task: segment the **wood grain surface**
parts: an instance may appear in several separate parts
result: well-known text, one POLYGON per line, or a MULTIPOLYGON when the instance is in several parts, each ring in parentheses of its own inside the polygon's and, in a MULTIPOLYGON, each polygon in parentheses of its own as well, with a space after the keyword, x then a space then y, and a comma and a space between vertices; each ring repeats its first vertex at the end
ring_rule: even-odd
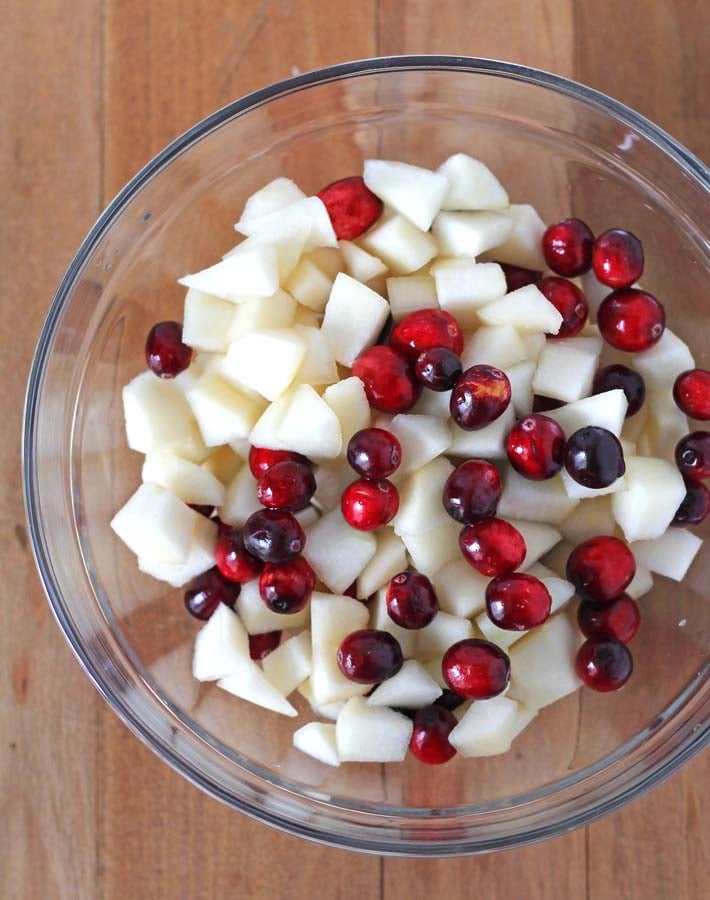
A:
POLYGON ((172 138, 209 112, 246 92, 297 72, 353 58, 410 52, 478 55, 512 60, 565 74, 614 95, 665 127, 701 157, 710 158, 710 16, 703 0, 442 0, 340 0, 336 8, 319 0, 78 0, 4 0, 0 33, 2 70, 0 145, 0 292, 4 371, 0 418, 6 427, 0 447, 3 598, 0 618, 0 899, 9 900, 242 897, 247 898, 413 898, 543 900, 587 897, 596 900, 697 900, 708 895, 708 826, 700 811, 710 778, 710 757, 706 754, 649 795, 588 828, 538 846, 491 856, 445 861, 386 860, 320 848, 277 833, 237 815, 207 798, 162 764, 119 723, 84 677, 51 618, 31 560, 21 498, 18 451, 24 388, 34 343, 58 279, 94 218, 119 187, 172 138))

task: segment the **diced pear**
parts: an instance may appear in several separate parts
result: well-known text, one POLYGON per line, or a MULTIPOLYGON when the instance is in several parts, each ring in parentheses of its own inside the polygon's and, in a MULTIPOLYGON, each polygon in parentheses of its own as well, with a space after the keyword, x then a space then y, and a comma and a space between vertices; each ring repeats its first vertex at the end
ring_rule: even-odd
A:
POLYGON ((652 391, 647 394, 648 415, 646 430, 654 455, 675 463, 675 450, 679 440, 691 431, 687 418, 674 401, 672 388, 666 388, 661 391, 652 391))
POLYGON ((217 525, 215 521, 202 516, 198 515, 194 522, 187 559, 182 563, 166 563, 155 560, 148 556, 138 555, 138 564, 139 570, 158 580, 163 581, 176 588, 182 587, 194 578, 202 574, 214 566, 215 558, 215 548, 217 540, 217 525))
POLYGON ((287 449, 277 436, 280 427, 285 417, 290 405, 295 388, 291 388, 268 406, 259 418, 251 432, 249 438, 251 445, 255 447, 273 449, 287 449))
POLYGON ((589 309, 590 319, 596 319, 599 307, 604 299, 613 290, 610 287, 602 284, 597 280, 592 269, 581 276, 581 287, 585 295, 589 309))
POLYGON ((111 528, 133 553, 158 562, 182 564, 187 560, 197 514, 171 492, 156 484, 149 483, 141 485, 111 520, 111 528))
POLYGON ((336 723, 336 737, 338 756, 341 761, 366 762, 395 762, 403 760, 407 752, 414 724, 404 715, 386 707, 371 707, 360 697, 354 697, 348 701, 340 714, 336 723))
POLYGON ((287 448, 313 458, 335 458, 341 453, 342 439, 339 420, 331 408, 309 384, 302 384, 295 388, 289 406, 277 432, 277 439, 287 448))
POLYGON ((577 505, 579 501, 569 498, 559 476, 540 482, 524 478, 511 468, 505 474, 504 486, 498 506, 497 513, 502 518, 512 518, 543 522, 555 525, 561 524, 577 505))
POLYGON ((554 616, 515 645, 510 654, 511 670, 511 682, 510 695, 530 709, 540 709, 577 690, 582 685, 575 669, 575 661, 580 638, 565 614, 554 616))
POLYGON ((513 224, 510 218, 499 212, 479 211, 481 212, 442 212, 437 215, 432 226, 432 232, 439 246, 440 252, 446 256, 459 256, 476 257, 495 246, 502 244, 511 232, 513 224))
POLYGON ((396 534, 419 534, 446 523, 448 516, 442 502, 442 495, 445 483, 454 468, 444 457, 438 457, 411 475, 404 484, 400 492, 400 503, 398 512, 392 524, 396 534))
POLYGON ((225 491, 223 484, 205 468, 168 452, 146 455, 142 470, 142 480, 160 485, 173 493, 187 504, 200 504, 218 506, 223 503, 225 491))
POLYGON ((417 658, 425 660, 435 658, 441 658, 451 646, 459 641, 473 637, 473 626, 468 619, 451 615, 440 610, 430 624, 416 631, 417 637, 417 658))
POLYGON ((555 420, 561 427, 567 438, 580 429, 589 426, 595 426, 603 428, 613 433, 616 437, 620 437, 628 407, 628 403, 624 391, 620 389, 615 389, 593 395, 567 404, 557 409, 546 411, 545 415, 555 420))
POLYGON ((436 263, 429 269, 434 278, 439 306, 454 316, 462 328, 475 326, 478 320, 477 309, 505 295, 506 291, 506 280, 502 268, 495 263, 476 263, 475 259, 460 258, 446 259, 436 263))
POLYGON ((344 273, 340 273, 336 278, 328 301, 322 326, 322 330, 329 343, 336 360, 349 368, 362 351, 374 344, 386 321, 389 313, 389 305, 379 294, 344 273))
MULTIPOLYGON (((510 324, 520 332, 527 333, 544 332, 548 334, 557 334, 562 324, 562 316, 535 285, 530 284, 511 292, 479 309, 478 314, 480 321, 489 325, 497 325, 510 324)), ((545 350, 550 346, 549 342, 545 350)))
POLYGON ((305 254, 311 260, 334 281, 338 273, 345 270, 343 257, 339 247, 320 247, 312 250, 305 254))
POLYGON ((412 658, 417 653, 417 630, 405 629, 395 623, 389 615, 386 602, 387 585, 378 590, 370 605, 370 620, 369 627, 389 633, 398 640, 404 659, 412 658))
POLYGON ((305 508, 294 513, 294 516, 304 530, 317 522, 320 517, 319 511, 314 505, 310 505, 305 508))
POLYGON ((307 252, 319 247, 337 247, 337 240, 327 210, 319 197, 305 197, 251 221, 240 221, 235 226, 236 230, 248 236, 259 235, 277 228, 293 227, 306 229, 307 237, 303 250, 307 252))
POLYGON ((292 325, 297 307, 296 300, 282 289, 267 298, 259 297, 244 300, 236 309, 226 335, 228 345, 247 332, 264 329, 285 329, 292 325))
POLYGON ((571 477, 564 467, 560 473, 565 490, 570 498, 579 500, 596 499, 622 491, 626 489, 626 480, 625 476, 619 477, 609 485, 603 488, 595 489, 582 485, 571 477))
POLYGON ((520 571, 524 571, 536 562, 561 540, 562 536, 560 531, 548 524, 524 520, 508 519, 507 521, 517 529, 525 541, 526 549, 526 555, 520 567, 520 571))
POLYGON ((558 341, 549 341, 542 353, 533 380, 533 389, 535 393, 561 400, 568 403, 588 396, 592 388, 592 382, 599 362, 600 344, 595 337, 576 337, 558 341))
POLYGON ((454 425, 451 426, 452 440, 448 450, 449 455, 459 457, 469 458, 502 459, 506 458, 505 442, 507 435, 515 423, 515 413, 512 402, 501 415, 489 425, 474 431, 465 431, 454 425))
POLYGON ((337 651, 344 638, 351 633, 367 626, 368 611, 364 604, 351 598, 327 594, 314 593, 311 600, 312 672, 310 680, 315 703, 319 706, 366 694, 369 686, 356 683, 346 678, 339 669, 337 662, 337 651))
POLYGON ((306 531, 307 539, 303 554, 322 582, 336 594, 342 593, 357 579, 376 552, 377 544, 373 534, 352 529, 345 521, 338 506, 320 519, 306 531))
POLYGON ((294 379, 304 359, 307 347, 303 339, 291 329, 265 329, 246 332, 231 344, 225 360, 225 372, 231 379, 256 391, 268 400, 274 400, 286 390, 294 379))
POLYGON ((338 382, 339 378, 336 364, 329 344, 323 332, 318 327, 308 327, 300 325, 294 327, 295 332, 302 338, 306 346, 306 354, 294 382, 314 386, 331 385, 338 382))
POLYGON ((277 252, 274 246, 266 244, 245 246, 241 245, 236 251, 214 265, 198 272, 179 279, 179 283, 187 287, 233 302, 238 302, 245 297, 269 297, 279 289, 279 268, 277 252))
POLYGON ((441 695, 442 690, 421 665, 417 660, 406 660, 397 674, 379 684, 366 701, 369 706, 379 707, 384 706, 417 709, 430 704, 441 695))
POLYGON ((357 477, 345 458, 320 463, 314 470, 314 474, 316 481, 316 491, 312 499, 315 506, 322 512, 328 512, 340 505, 341 497, 345 489, 357 477))
POLYGON ((350 241, 340 240, 339 245, 347 272, 351 277, 363 283, 368 282, 377 277, 386 274, 388 270, 387 266, 377 257, 350 241))
POLYGON ((394 576, 407 569, 407 558, 406 549, 402 541, 391 528, 382 528, 375 534, 377 548, 375 554, 363 570, 357 580, 356 593, 360 599, 366 599, 388 584, 394 576))
POLYGON ((528 415, 532 409, 533 399, 532 382, 536 368, 535 362, 525 361, 512 366, 506 367, 505 372, 511 385, 511 401, 516 415, 520 417, 528 415))
POLYGON ((510 748, 518 720, 517 716, 519 703, 503 695, 486 700, 472 703, 458 724, 449 735, 449 742, 465 757, 483 757, 496 755, 507 752, 510 748))
POLYGON ((253 400, 220 375, 208 371, 199 378, 187 392, 186 396, 199 427, 206 446, 217 446, 248 437, 261 414, 264 407, 261 402, 253 400))
POLYGON ((661 537, 669 526, 686 493, 684 481, 677 468, 669 461, 653 458, 629 457, 626 461, 626 489, 614 494, 612 500, 612 509, 615 520, 621 528, 627 541, 651 540, 661 537))
POLYGON ((317 704, 313 692, 311 679, 309 677, 299 686, 297 690, 309 703, 313 711, 317 716, 327 719, 332 722, 336 721, 338 716, 344 705, 344 701, 335 701, 331 703, 317 704))
POLYGON ((240 217, 241 222, 254 222, 262 218, 286 207, 306 196, 291 179, 283 177, 278 177, 250 196, 247 201, 240 217))
POLYGON ((521 334, 521 338, 526 348, 527 356, 530 361, 537 363, 541 355, 547 344, 547 336, 542 332, 533 332, 526 334, 521 334))
POLYGON ((606 495, 598 498, 585 500, 578 505, 560 526, 563 537, 575 545, 595 536, 614 534, 616 523, 613 515, 610 496, 606 495))
POLYGON ((505 239, 494 247, 489 255, 496 261, 535 270, 545 270, 547 266, 541 250, 542 237, 546 229, 546 225, 532 206, 525 204, 513 204, 502 213, 507 216, 511 223, 511 227, 505 239))
POLYGON ((280 284, 284 284, 296 267, 311 237, 311 223, 305 219, 286 218, 279 215, 264 219, 254 234, 231 250, 226 256, 231 256, 249 249, 264 246, 271 247, 275 250, 280 284))
POLYGON ((551 600, 551 615, 566 607, 575 593, 575 589, 573 585, 564 578, 556 576, 555 572, 540 563, 536 563, 526 569, 526 574, 529 574, 541 580, 550 594, 551 600))
POLYGON ((634 599, 637 599, 651 591, 654 585, 653 577, 649 569, 639 564, 637 559, 636 572, 632 581, 626 589, 626 593, 634 599))
POLYGON ((207 459, 202 463, 202 467, 213 475, 224 485, 228 484, 240 469, 244 459, 228 445, 215 448, 207 459))
POLYGON ((462 558, 447 564, 434 574, 432 580, 441 610, 454 616, 462 618, 469 618, 475 615, 485 607, 485 591, 490 580, 476 571, 462 558))
POLYGON ((323 394, 323 399, 330 407, 339 419, 341 432, 344 451, 352 437, 357 431, 370 427, 371 417, 369 403, 361 380, 353 376, 330 385, 323 394))
POLYGON ((309 722, 293 733, 293 746, 302 752, 327 765, 335 767, 340 766, 340 760, 338 756, 336 738, 336 728, 334 724, 315 722, 309 722))
POLYGON ((294 691, 311 673, 311 635, 307 629, 297 635, 288 639, 264 658, 262 665, 264 673, 267 678, 282 695, 286 697, 294 691))
POLYGON ((239 669, 249 658, 248 636, 238 616, 226 604, 220 603, 208 621, 199 631, 195 641, 192 672, 194 678, 199 681, 215 681, 239 669))
POLYGON ((476 616, 475 622, 478 629, 486 640, 507 651, 509 647, 525 636, 526 632, 522 631, 515 631, 503 629, 494 624, 489 617, 485 610, 476 616))
POLYGON ((364 179, 366 186, 390 207, 404 216, 423 231, 427 231, 440 209, 448 189, 448 181, 445 176, 426 169, 404 163, 375 159, 369 159, 364 162, 364 179))
POLYGON ((234 304, 194 289, 188 289, 185 299, 182 340, 195 349, 215 352, 227 350, 227 336, 236 313, 234 304))
POLYGON ((415 569, 428 576, 432 575, 460 554, 458 539, 461 526, 453 520, 449 520, 433 529, 417 535, 411 534, 401 536, 415 569))
POLYGON ((484 163, 463 153, 458 153, 448 158, 437 171, 446 177, 449 186, 441 208, 448 210, 498 210, 508 207, 509 201, 507 193, 496 177, 484 163))
POLYGON ((258 578, 248 582, 244 583, 236 603, 236 610, 249 635, 260 634, 276 630, 294 630, 302 627, 307 624, 309 617, 309 604, 297 613, 287 614, 276 613, 267 607, 260 595, 258 578))
POLYGON ((447 451, 451 443, 451 435, 448 425, 438 417, 407 414, 399 414, 394 416, 387 427, 399 440, 402 450, 402 463, 396 474, 403 475, 413 472, 421 468, 429 462, 447 451))
POLYGON ((472 338, 464 348, 461 358, 462 364, 464 369, 481 364, 490 365, 504 369, 527 360, 527 352, 524 344, 517 330, 509 324, 480 327, 475 331, 472 338))
POLYGON ((293 717, 297 715, 297 711, 269 681, 262 670, 251 659, 245 659, 237 670, 222 678, 217 683, 219 687, 240 698, 269 710, 288 716, 293 717))
POLYGON ((394 274, 405 275, 419 270, 434 258, 438 251, 437 244, 428 232, 419 229, 403 216, 396 215, 377 224, 359 239, 361 245, 369 252, 380 258, 394 274))
POLYGON ((442 658, 435 658, 421 663, 422 666, 432 679, 442 690, 448 690, 448 685, 443 677, 442 666, 442 658))
POLYGON ((438 392, 429 390, 423 390, 419 399, 411 410, 411 415, 420 415, 433 416, 440 419, 448 420, 450 416, 450 403, 451 391, 438 392))
POLYGON ((534 709, 530 709, 518 701, 518 707, 516 713, 516 719, 513 727, 512 740, 515 740, 519 735, 532 721, 537 716, 538 711, 534 709))
POLYGON ((687 530, 673 527, 669 529, 665 534, 653 540, 644 540, 633 542, 631 548, 638 563, 651 571, 680 582, 684 579, 703 542, 698 536, 687 530))
POLYGON ((322 320, 322 315, 304 306, 298 305, 294 315, 293 324, 296 325, 303 325, 308 327, 319 328, 322 320))
POLYGON ((566 578, 566 567, 569 556, 574 549, 574 545, 567 541, 561 541, 549 552, 544 556, 544 564, 557 574, 560 578, 566 578))
POLYGON ((439 308, 435 281, 430 275, 409 275, 406 276, 386 278, 386 287, 392 316, 395 321, 399 321, 410 313, 422 309, 439 308))
POLYGON ((695 368, 694 358, 687 345, 674 333, 670 329, 666 328, 659 341, 649 349, 641 353, 634 355, 632 366, 644 379, 648 389, 652 391, 671 387, 678 375, 685 371, 695 368))
POLYGON ((325 273, 309 258, 303 257, 289 277, 284 286, 286 291, 301 304, 317 312, 323 312, 334 281, 325 273))
POLYGON ((244 463, 227 486, 223 505, 220 508, 219 513, 221 520, 233 527, 240 527, 244 524, 251 514, 261 508, 256 493, 257 483, 247 463, 244 463))

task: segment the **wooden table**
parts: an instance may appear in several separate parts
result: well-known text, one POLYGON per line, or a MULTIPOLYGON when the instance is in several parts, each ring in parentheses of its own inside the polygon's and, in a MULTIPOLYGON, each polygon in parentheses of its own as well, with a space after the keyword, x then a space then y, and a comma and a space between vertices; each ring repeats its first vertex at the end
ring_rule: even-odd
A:
POLYGON ((251 90, 294 73, 349 59, 412 52, 482 55, 526 63, 572 77, 607 92, 649 116, 705 159, 710 158, 710 55, 708 6, 700 0, 443 0, 341 0, 336 4, 274 0, 9 0, 3 5, 0 54, 3 61, 0 160, 3 367, 2 412, 2 568, 4 588, 0 627, 0 898, 11 900, 244 897, 261 898, 455 898, 695 900, 707 895, 708 829, 701 817, 702 788, 710 779, 710 755, 696 760, 653 793, 591 827, 541 845, 504 854, 449 861, 386 860, 324 849, 282 835, 239 816, 207 798, 163 765, 120 724, 80 671, 50 615, 32 563, 20 491, 18 448, 24 387, 34 342, 58 279, 93 220, 117 189, 173 137, 214 109, 251 90))

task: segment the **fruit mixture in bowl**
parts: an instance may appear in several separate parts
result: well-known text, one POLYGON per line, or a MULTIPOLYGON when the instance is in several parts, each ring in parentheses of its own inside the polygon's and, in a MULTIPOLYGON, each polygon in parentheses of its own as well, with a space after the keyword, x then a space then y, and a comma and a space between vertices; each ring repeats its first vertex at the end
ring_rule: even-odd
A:
POLYGON ((213 266, 179 280, 187 289, 183 323, 159 322, 146 337, 146 366, 123 390, 128 445, 145 456, 140 487, 111 521, 114 531, 137 556, 140 570, 183 591, 186 612, 205 623, 196 634, 193 675, 276 714, 298 715, 288 696, 299 692, 315 715, 293 733, 294 746, 324 763, 400 761, 409 752, 426 764, 504 753, 540 710, 584 686, 602 692, 619 690, 633 674, 630 644, 642 620, 638 599, 652 588, 654 574, 682 581, 702 543, 689 529, 703 521, 710 507, 710 434, 688 424, 710 419, 710 373, 696 368, 690 350, 667 326, 663 305, 639 285, 645 261, 640 239, 617 227, 596 236, 577 218, 546 226, 531 205, 512 204, 495 175, 481 162, 460 152, 433 171, 398 162, 367 160, 362 176, 346 177, 309 198, 288 178, 278 177, 250 197, 235 228, 245 239, 213 266))

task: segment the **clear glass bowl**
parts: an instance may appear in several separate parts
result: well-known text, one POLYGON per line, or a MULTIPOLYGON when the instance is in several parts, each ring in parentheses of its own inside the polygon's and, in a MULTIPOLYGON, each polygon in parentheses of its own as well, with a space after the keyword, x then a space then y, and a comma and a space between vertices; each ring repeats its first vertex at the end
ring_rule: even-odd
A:
POLYGON ((710 322, 706 305, 710 252, 703 236, 708 222, 708 170, 684 148, 636 113, 585 87, 542 72, 494 61, 453 57, 403 57, 346 64, 290 79, 238 101, 204 120, 158 155, 119 194, 89 233, 58 290, 42 332, 29 383, 25 422, 24 471, 27 510, 37 562, 59 625, 90 678, 124 722, 166 762, 209 793, 244 813, 300 836, 342 847, 379 853, 457 855, 524 844, 579 826, 633 798, 679 767, 708 740, 709 548, 704 550, 681 586, 659 579, 655 591, 643 599, 644 626, 633 644, 636 676, 618 696, 582 691, 543 711, 507 755, 428 768, 412 760, 397 765, 327 768, 291 749, 294 721, 260 710, 190 678, 190 656, 196 625, 183 611, 180 594, 138 572, 134 559, 109 530, 109 519, 139 482, 141 460, 125 446, 120 388, 144 367, 143 341, 155 320, 180 317, 184 293, 176 278, 212 263, 236 241, 232 227, 249 193, 277 175, 287 175, 311 193, 335 178, 359 172, 366 157, 396 158, 431 167, 453 152, 465 150, 489 162, 515 200, 532 202, 547 221, 578 214, 596 230, 623 225, 642 237, 648 260, 643 284, 665 302, 670 322, 706 366, 710 322))

